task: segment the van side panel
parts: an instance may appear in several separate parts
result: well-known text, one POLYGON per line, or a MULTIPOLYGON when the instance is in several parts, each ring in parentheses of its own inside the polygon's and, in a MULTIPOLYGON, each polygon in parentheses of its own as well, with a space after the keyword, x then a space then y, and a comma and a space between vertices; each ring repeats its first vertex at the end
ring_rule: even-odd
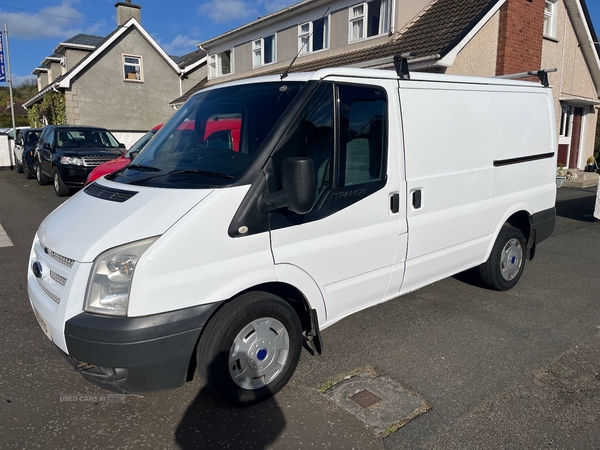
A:
POLYGON ((507 218, 519 210, 526 210, 530 215, 554 207, 556 195, 555 175, 556 167, 556 133, 551 90, 535 88, 529 90, 514 88, 509 91, 495 92, 491 94, 492 103, 496 116, 493 125, 494 199, 494 221, 497 231, 507 218))
POLYGON ((402 292, 410 291, 479 263, 486 251, 493 232, 493 133, 492 122, 495 115, 488 86, 400 81, 400 99, 404 125, 405 157, 408 196, 407 209, 409 236, 406 273, 402 292), (418 191, 422 205, 418 206, 418 191))

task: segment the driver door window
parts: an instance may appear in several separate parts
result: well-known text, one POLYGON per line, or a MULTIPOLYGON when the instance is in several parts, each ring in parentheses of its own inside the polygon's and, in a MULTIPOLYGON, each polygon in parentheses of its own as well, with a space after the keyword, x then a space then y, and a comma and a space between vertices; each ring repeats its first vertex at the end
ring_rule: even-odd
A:
MULTIPOLYGON (((297 117, 290 127, 280 146, 273 155, 272 164, 281 190, 281 169, 283 161, 287 158, 295 156, 311 158, 313 162, 316 191, 316 200, 312 210, 302 220, 307 221, 316 220, 346 207, 370 195, 383 187, 386 180, 387 134, 388 130, 387 97, 384 89, 372 86, 322 83, 303 110, 297 117), (361 189, 362 195, 355 195, 348 192, 361 189), (335 112, 335 104, 340 105, 335 112)), ((294 214, 287 211, 279 211, 279 214, 287 216, 294 214)))

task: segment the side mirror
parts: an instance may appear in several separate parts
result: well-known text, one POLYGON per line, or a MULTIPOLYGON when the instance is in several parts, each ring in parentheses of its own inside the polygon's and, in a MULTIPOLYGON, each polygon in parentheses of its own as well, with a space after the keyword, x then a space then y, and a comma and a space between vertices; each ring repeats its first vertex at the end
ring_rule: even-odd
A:
POLYGON ((43 149, 48 150, 52 150, 52 148, 49 142, 43 144, 43 149))
POLYGON ((291 211, 300 214, 306 214, 312 209, 316 196, 316 188, 314 174, 314 164, 312 158, 300 157, 291 157, 283 161, 282 170, 282 190, 274 193, 267 193, 262 196, 262 207, 263 211, 267 212, 286 207, 291 211))
POLYGON ((122 150, 124 153, 127 149, 126 148, 126 145, 123 143, 119 143, 118 148, 122 150))
POLYGON ((16 139, 15 141, 15 145, 17 145, 22 146, 23 144, 23 140, 21 139, 16 139))

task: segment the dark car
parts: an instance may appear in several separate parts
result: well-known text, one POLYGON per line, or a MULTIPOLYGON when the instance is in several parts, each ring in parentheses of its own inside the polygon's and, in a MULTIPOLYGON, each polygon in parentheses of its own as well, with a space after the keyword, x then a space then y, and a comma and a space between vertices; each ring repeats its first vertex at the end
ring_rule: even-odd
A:
POLYGON ((18 173, 24 172, 27 179, 33 179, 36 175, 36 166, 35 153, 36 145, 42 131, 42 129, 36 128, 28 128, 24 129, 18 130, 14 145, 15 167, 18 173))
POLYGON ((72 189, 78 189, 83 187, 90 172, 98 165, 123 155, 126 146, 119 143, 115 137, 106 129, 97 127, 47 125, 43 130, 36 146, 37 172, 36 170, 37 180, 40 185, 48 184, 52 179, 56 195, 61 196, 68 195, 72 189))

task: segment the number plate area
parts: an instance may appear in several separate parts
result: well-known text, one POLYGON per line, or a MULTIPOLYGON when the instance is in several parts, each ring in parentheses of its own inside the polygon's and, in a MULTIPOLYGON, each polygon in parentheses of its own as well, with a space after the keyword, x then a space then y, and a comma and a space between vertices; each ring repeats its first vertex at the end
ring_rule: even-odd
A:
POLYGON ((36 318, 41 328, 47 337, 52 341, 52 338, 49 329, 48 325, 45 321, 40 315, 37 311, 35 307, 33 307, 33 311, 36 318))

